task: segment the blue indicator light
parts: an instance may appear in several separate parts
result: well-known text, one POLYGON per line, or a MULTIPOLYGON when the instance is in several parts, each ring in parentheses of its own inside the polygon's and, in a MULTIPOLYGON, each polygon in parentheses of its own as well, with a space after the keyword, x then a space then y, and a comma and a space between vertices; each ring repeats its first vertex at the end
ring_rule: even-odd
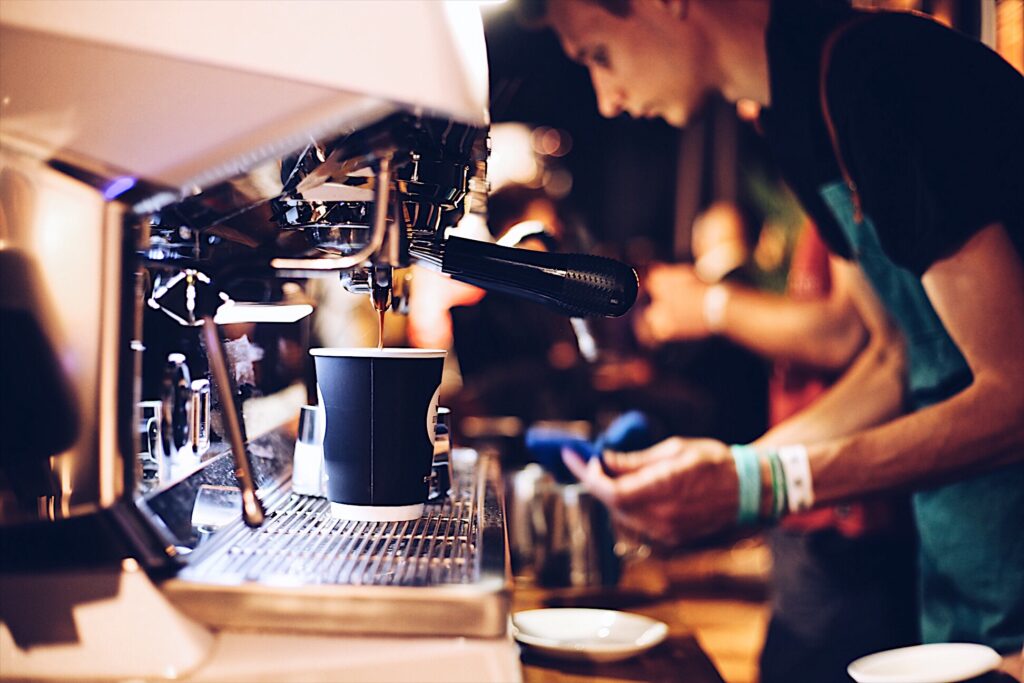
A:
POLYGON ((137 182, 135 178, 127 176, 123 176, 113 180, 108 184, 103 193, 104 198, 109 201, 114 199, 135 186, 137 182))

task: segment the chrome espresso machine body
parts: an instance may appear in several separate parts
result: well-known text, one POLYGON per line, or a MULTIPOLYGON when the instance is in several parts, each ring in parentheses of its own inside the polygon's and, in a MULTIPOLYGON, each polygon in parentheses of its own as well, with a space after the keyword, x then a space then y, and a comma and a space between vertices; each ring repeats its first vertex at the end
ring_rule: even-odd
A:
POLYGON ((303 673, 389 680, 507 680, 519 677, 515 651, 506 631, 510 590, 504 522, 496 465, 456 450, 450 495, 415 523, 343 523, 329 518, 324 499, 292 494, 289 477, 295 438, 279 426, 307 397, 273 400, 251 367, 259 344, 229 331, 275 325, 299 345, 308 344, 309 281, 369 294, 378 311, 392 304, 394 270, 415 262, 477 285, 527 296, 571 315, 621 315, 636 297, 636 276, 627 266, 598 257, 526 253, 446 235, 466 213, 483 213, 486 195, 487 72, 482 27, 474 2, 215 1, 2 0, 0 43, 0 287, 3 399, 0 469, 0 676, 106 678, 192 677, 196 680, 279 680, 303 673), (441 669, 424 670, 427 657, 441 669))

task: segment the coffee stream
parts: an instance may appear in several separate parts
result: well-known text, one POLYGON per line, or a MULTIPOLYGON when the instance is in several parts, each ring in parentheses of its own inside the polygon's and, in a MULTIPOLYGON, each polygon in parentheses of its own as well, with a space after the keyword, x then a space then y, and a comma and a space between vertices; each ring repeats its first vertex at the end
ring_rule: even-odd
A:
POLYGON ((380 309, 378 312, 379 319, 378 320, 378 340, 377 349, 379 350, 383 348, 384 338, 384 325, 386 309, 380 309))

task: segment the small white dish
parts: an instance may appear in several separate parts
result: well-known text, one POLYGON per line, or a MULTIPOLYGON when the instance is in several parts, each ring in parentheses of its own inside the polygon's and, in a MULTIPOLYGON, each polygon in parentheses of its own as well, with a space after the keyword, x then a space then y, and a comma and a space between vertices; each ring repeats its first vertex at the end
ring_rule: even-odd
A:
POLYGON ((884 651, 857 659, 848 666, 848 674, 859 683, 954 683, 967 680, 995 670, 1001 663, 1001 656, 990 647, 971 643, 935 643, 884 651))
POLYGON ((608 662, 624 660, 649 650, 664 641, 668 633, 668 626, 662 622, 637 614, 610 610, 577 608, 550 608, 517 612, 513 617, 516 640, 545 654, 566 659, 599 662, 608 662))

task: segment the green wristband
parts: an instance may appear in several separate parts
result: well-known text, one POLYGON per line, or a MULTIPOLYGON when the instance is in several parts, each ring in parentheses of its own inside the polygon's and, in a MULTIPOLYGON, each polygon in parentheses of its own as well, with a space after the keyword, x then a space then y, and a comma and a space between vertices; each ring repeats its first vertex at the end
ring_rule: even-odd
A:
POLYGON ((772 481, 773 501, 772 510, 773 519, 780 519, 787 508, 787 495, 785 479, 780 458, 776 449, 770 449, 767 454, 769 461, 771 471, 772 481))
POLYGON ((753 447, 746 445, 732 445, 730 449, 734 459, 738 478, 738 503, 737 524, 745 525, 754 523, 758 521, 761 493, 761 475, 757 452, 753 447))

